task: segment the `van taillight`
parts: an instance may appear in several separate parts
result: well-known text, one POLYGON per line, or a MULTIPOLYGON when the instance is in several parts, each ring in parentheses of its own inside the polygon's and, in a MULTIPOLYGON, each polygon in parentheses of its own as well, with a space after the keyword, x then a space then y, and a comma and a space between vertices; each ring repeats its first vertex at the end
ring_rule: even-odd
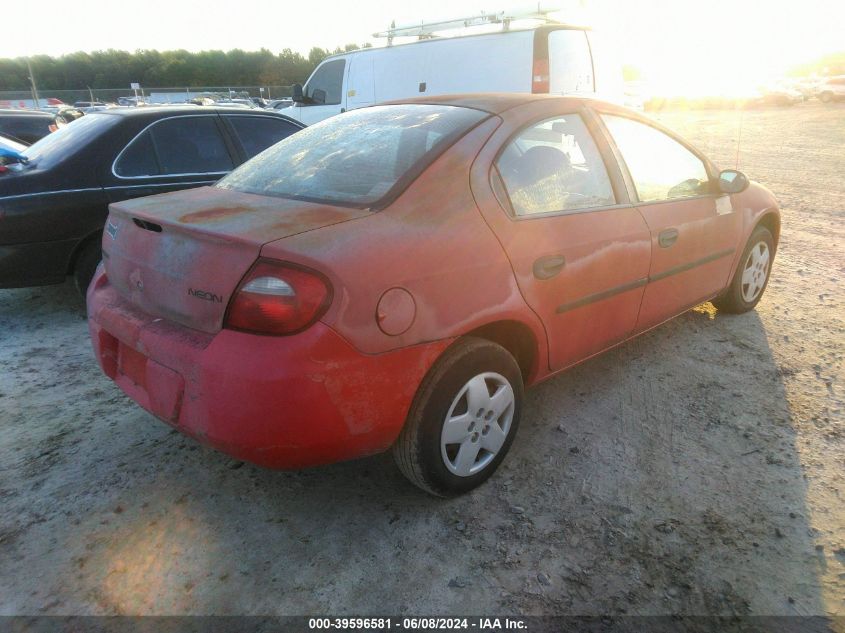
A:
POLYGON ((285 263, 260 258, 244 278, 229 303, 223 326, 231 329, 266 335, 287 335, 299 332, 307 328, 323 315, 331 302, 332 290, 327 279, 315 271, 285 263))
POLYGON ((545 94, 549 93, 550 86, 549 65, 548 59, 535 57, 532 70, 532 93, 538 94, 545 94))

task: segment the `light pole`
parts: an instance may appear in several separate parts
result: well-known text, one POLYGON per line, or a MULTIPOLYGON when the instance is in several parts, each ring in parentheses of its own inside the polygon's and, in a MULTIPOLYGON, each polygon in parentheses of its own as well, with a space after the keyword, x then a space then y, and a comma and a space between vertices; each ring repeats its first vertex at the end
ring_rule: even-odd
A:
POLYGON ((31 87, 31 92, 33 100, 35 104, 35 109, 40 109, 40 104, 37 90, 35 80, 30 61, 29 57, 27 57, 26 61, 31 87))

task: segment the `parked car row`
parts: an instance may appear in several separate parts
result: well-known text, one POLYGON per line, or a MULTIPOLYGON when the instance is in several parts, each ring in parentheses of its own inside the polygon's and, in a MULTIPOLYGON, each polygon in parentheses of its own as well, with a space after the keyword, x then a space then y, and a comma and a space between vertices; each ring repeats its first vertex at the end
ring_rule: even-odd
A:
POLYGON ((73 275, 83 294, 100 259, 100 242, 109 204, 127 199, 210 184, 256 154, 303 127, 300 123, 273 112, 230 110, 193 107, 179 108, 153 108, 111 109, 90 114, 29 146, 22 153, 27 162, 15 165, 13 171, 0 175, 0 287, 32 286, 63 282, 67 275, 73 275))
POLYGON ((826 103, 834 101, 845 100, 845 75, 840 75, 828 79, 819 86, 817 94, 819 99, 826 103))
POLYGON ((32 144, 56 130, 65 123, 54 114, 32 110, 10 109, 0 109, 0 134, 24 144, 32 144))

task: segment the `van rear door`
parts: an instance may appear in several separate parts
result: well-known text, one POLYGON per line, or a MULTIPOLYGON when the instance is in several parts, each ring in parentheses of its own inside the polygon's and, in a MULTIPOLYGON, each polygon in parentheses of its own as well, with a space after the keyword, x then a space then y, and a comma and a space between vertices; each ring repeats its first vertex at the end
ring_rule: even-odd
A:
MULTIPOLYGON (((549 93, 564 95, 595 94, 595 83, 592 57, 585 30, 575 29, 555 29, 548 32, 549 86, 549 93)), ((537 30, 537 38, 545 35, 544 30, 537 30)))
POLYGON ((623 105, 625 101, 625 88, 623 79, 622 66, 618 51, 611 38, 600 32, 590 30, 587 34, 593 61, 596 97, 623 105))

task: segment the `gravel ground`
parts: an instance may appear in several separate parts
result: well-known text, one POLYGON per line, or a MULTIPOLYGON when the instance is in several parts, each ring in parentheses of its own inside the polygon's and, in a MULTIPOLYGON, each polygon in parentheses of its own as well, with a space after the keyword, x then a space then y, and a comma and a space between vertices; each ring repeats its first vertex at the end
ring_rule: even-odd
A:
POLYGON ((724 166, 734 166, 740 117, 742 121, 740 168, 772 189, 783 203, 784 223, 781 247, 766 296, 755 312, 740 316, 722 315, 706 303, 658 329, 529 391, 520 434, 499 474, 473 494, 447 502, 427 497, 404 481, 386 456, 293 473, 272 472, 239 463, 187 440, 138 408, 99 372, 89 346, 85 321, 72 285, 0 292, 0 614, 491 614, 845 614, 845 417, 843 413, 845 334, 845 190, 845 106, 810 105, 750 112, 671 112, 657 117, 695 142, 724 166))

